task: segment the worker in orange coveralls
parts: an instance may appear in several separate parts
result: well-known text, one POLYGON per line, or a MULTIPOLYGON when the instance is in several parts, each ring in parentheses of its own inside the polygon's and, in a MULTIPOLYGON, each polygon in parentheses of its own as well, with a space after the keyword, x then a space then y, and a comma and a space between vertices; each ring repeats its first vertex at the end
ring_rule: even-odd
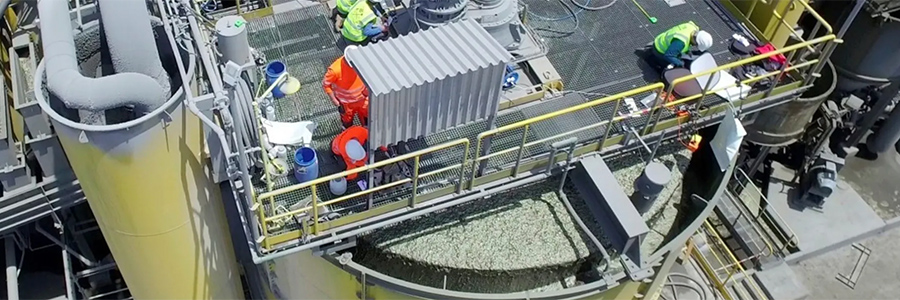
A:
MULTIPOLYGON (((353 117, 357 116, 363 125, 367 127, 368 111, 368 91, 359 76, 342 55, 330 65, 323 79, 322 85, 325 92, 330 98, 333 104, 337 106, 341 115, 341 121, 344 127, 348 128, 353 125, 353 117)), ((351 49, 356 46, 350 46, 347 50, 351 49)))

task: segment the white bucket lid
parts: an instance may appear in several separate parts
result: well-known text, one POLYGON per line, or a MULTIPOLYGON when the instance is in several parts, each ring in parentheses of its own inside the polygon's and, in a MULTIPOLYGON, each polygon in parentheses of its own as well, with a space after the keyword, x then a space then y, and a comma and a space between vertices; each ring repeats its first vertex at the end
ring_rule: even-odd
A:
POLYGON ((345 146, 345 152, 352 161, 356 162, 364 159, 366 154, 365 150, 359 142, 359 141, 355 139, 350 139, 345 146))

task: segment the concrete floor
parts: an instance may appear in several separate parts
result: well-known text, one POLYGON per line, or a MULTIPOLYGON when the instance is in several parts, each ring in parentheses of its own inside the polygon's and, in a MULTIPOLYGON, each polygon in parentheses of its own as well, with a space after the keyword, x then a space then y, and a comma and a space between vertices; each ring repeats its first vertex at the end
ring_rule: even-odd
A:
POLYGON ((868 160, 856 157, 851 157, 846 160, 846 166, 840 173, 841 178, 857 191, 860 195, 873 209, 881 218, 886 220, 900 216, 900 186, 897 179, 900 174, 900 154, 894 151, 880 155, 877 160, 868 160))
POLYGON ((868 225, 862 236, 846 237, 836 245, 804 256, 801 241, 801 252, 794 254, 798 258, 788 257, 788 262, 798 283, 803 285, 808 292, 807 299, 900 299, 900 285, 895 284, 900 275, 900 254, 897 250, 900 245, 900 230, 896 229, 900 215, 900 187, 897 180, 900 176, 900 154, 890 150, 873 161, 857 157, 848 157, 846 166, 840 173, 839 189, 849 187, 854 197, 827 200, 823 212, 809 211, 803 212, 793 218, 789 223, 802 219, 817 218, 811 214, 818 214, 821 222, 804 222, 808 224, 818 224, 812 228, 801 228, 801 231, 829 232, 828 237, 839 235, 839 229, 860 227, 860 223, 871 223, 884 222, 878 229, 868 225), (827 212, 836 210, 835 205, 857 197, 861 199, 871 208, 871 216, 855 221, 844 218, 826 218, 827 212), (870 257, 857 267, 862 252, 850 242, 855 242, 870 250, 870 257), (857 280, 853 288, 837 279, 839 273, 857 280), (852 274, 855 265, 858 269, 856 274, 852 274))
POLYGON ((897 280, 900 276, 900 254, 897 250, 900 245, 900 230, 894 229, 879 235, 865 240, 859 243, 871 250, 871 255, 861 273, 856 286, 852 289, 835 278, 839 274, 849 275, 860 256, 860 251, 848 246, 802 262, 792 267, 797 276, 809 290, 809 299, 898 299, 900 295, 900 285, 896 284, 897 280))

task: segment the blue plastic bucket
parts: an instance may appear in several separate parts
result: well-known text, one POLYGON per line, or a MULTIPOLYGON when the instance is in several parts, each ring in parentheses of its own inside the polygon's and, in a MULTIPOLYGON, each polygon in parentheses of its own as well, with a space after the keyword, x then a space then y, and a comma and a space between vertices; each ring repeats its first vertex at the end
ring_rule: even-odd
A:
POLYGON ((318 177, 318 166, 317 155, 314 149, 309 147, 301 147, 296 150, 294 158, 294 174, 296 179, 301 183, 313 180, 318 177))
MULTIPOLYGON (((266 71, 267 83, 270 85, 274 83, 278 78, 282 74, 286 71, 286 65, 280 61, 277 60, 269 62, 265 70, 266 71)), ((280 86, 273 88, 272 93, 273 97, 277 99, 283 98, 285 95, 280 91, 280 86)))

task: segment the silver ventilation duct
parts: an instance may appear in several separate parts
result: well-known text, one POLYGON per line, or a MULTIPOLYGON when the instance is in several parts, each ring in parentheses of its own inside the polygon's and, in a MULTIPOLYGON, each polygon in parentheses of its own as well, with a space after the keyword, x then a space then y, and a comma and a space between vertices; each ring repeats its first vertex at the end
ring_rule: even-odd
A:
POLYGON ((119 61, 114 67, 131 69, 121 73, 98 78, 85 77, 79 70, 68 5, 66 1, 46 0, 38 2, 38 10, 41 17, 40 29, 44 53, 44 62, 46 66, 47 88, 69 108, 96 112, 130 105, 149 111, 156 109, 168 99, 168 80, 165 89, 157 80, 147 74, 165 77, 165 73, 155 74, 154 64, 162 69, 150 27, 149 18, 144 2, 140 0, 106 0, 100 2, 110 2, 116 10, 121 6, 140 5, 144 12, 136 14, 137 9, 126 9, 110 14, 120 16, 110 17, 112 24, 104 24, 111 52, 115 49, 124 52, 111 55, 119 61), (141 67, 147 67, 138 74, 135 70, 141 67), (130 43, 137 46, 121 46, 125 43, 130 43), (147 49, 136 45, 151 45, 147 49), (132 62, 136 60, 156 62, 132 62), (110 32, 116 32, 110 37, 110 32))

